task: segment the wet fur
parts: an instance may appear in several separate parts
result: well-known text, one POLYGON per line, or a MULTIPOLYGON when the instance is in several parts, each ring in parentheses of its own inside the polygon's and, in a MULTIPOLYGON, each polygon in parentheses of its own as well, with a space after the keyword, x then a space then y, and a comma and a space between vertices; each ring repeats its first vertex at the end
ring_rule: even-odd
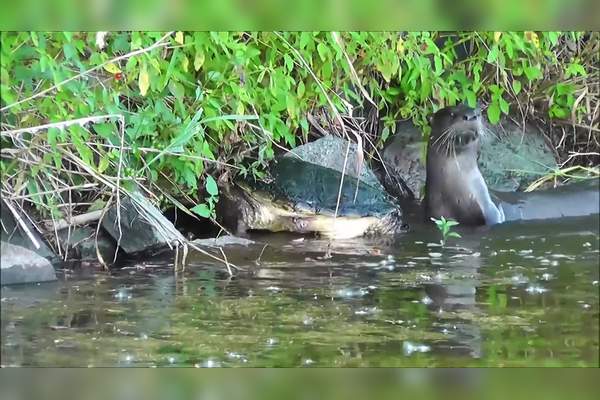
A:
POLYGON ((503 222, 504 218, 501 212, 492 201, 486 184, 480 172, 477 162, 480 145, 480 139, 484 131, 481 114, 478 109, 473 109, 464 105, 443 108, 434 115, 431 122, 432 128, 428 146, 427 159, 426 190, 424 202, 427 217, 444 218, 453 219, 465 225, 487 225, 503 222))

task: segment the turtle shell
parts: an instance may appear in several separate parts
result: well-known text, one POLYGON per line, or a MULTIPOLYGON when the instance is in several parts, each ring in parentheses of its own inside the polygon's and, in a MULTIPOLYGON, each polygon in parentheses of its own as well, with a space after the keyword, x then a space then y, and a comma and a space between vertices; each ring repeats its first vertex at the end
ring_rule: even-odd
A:
MULTIPOLYGON (((311 163, 292 157, 279 157, 273 165, 270 172, 271 176, 267 181, 258 182, 248 179, 244 182, 253 190, 257 190, 267 194, 270 198, 279 203, 285 203, 293 209, 325 215, 333 215, 336 207, 342 174, 335 170, 311 163)), ((345 175, 341 192, 341 196, 337 216, 365 217, 369 216, 382 217, 398 209, 387 193, 353 177, 345 175)))

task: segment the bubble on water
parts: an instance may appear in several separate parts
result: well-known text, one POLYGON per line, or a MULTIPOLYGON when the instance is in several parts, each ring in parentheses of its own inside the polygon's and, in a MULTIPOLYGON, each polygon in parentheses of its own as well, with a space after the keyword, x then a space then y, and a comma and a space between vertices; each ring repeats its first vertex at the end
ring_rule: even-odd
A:
POLYGON ((308 326, 313 325, 314 321, 314 318, 308 316, 303 319, 303 325, 308 326))
POLYGON ((140 337, 142 340, 146 340, 148 339, 148 335, 146 333, 142 333, 140 336, 140 337))
POLYGON ((281 292, 281 288, 280 288, 276 286, 269 286, 264 289, 266 290, 274 293, 278 293, 281 292))
POLYGON ((555 267, 558 266, 559 266, 559 262, 556 260, 552 260, 550 264, 550 265, 555 267))
MULTIPOLYGON (((201 369, 202 368, 217 368, 221 366, 221 364, 218 360, 211 358, 210 358, 199 364, 201 369)), ((195 366, 198 365, 197 363, 195 366)))
POLYGON ((518 284, 528 283, 529 282, 529 278, 521 274, 517 274, 511 277, 511 281, 518 284))
MULTIPOLYGON (((337 290, 336 293, 337 297, 348 298, 353 298, 366 296, 369 292, 369 288, 371 288, 371 286, 368 288, 358 288, 360 289, 346 288, 337 290)), ((377 287, 373 286, 372 286, 373 289, 377 287)))
POLYGON ((592 285, 597 286, 598 286, 599 282, 600 281, 596 280, 592 282, 592 285))
POLYGON ((433 303, 433 301, 429 296, 425 296, 421 299, 421 303, 426 304, 424 305, 428 305, 432 303, 433 303))
POLYGON ((425 353, 430 351, 432 347, 422 344, 413 343, 408 341, 404 341, 403 344, 403 353, 407 356, 409 356, 414 353, 425 353))
POLYGON ((517 253, 520 255, 527 255, 532 253, 533 251, 532 249, 528 249, 526 250, 522 250, 517 253))
POLYGON ((377 313, 378 311, 377 307, 364 307, 355 311, 354 314, 359 316, 370 315, 377 313))
POLYGON ((119 301, 124 301, 131 300, 132 296, 129 288, 122 288, 118 289, 114 296, 114 298, 118 300, 119 301))
POLYGON ((309 358, 305 359, 304 359, 302 363, 305 366, 309 366, 313 364, 314 364, 314 360, 313 360, 309 358))
POLYGON ((588 309, 592 307, 590 306, 592 305, 586 303, 582 304, 582 306, 584 309, 588 309))
POLYGON ((548 291, 548 289, 538 286, 532 285, 534 286, 531 286, 527 287, 526 291, 531 294, 539 294, 544 293, 548 291))
POLYGON ((174 364, 176 360, 175 357, 171 356, 172 357, 168 357, 168 360, 169 364, 174 364))
POLYGON ((442 256, 442 253, 432 252, 428 253, 428 255, 432 258, 438 258, 442 256))
POLYGON ((248 359, 242 354, 235 352, 228 352, 226 355, 230 360, 239 361, 243 363, 247 363, 248 361, 248 359))
POLYGON ((593 245, 589 242, 586 242, 581 246, 586 247, 590 247, 593 245))
POLYGON ((278 340, 275 338, 268 338, 266 341, 266 343, 268 347, 272 347, 278 344, 278 340))
POLYGON ((543 274, 542 275, 542 279, 546 281, 548 281, 552 279, 553 277, 553 275, 549 273, 545 273, 543 274))

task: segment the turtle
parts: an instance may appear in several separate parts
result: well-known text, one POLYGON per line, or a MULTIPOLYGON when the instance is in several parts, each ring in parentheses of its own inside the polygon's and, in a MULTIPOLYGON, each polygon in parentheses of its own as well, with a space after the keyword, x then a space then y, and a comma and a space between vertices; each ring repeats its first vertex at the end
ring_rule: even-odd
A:
POLYGON ((279 157, 271 164, 269 178, 264 180, 256 180, 247 177, 237 181, 226 189, 224 198, 219 203, 219 212, 225 225, 240 234, 250 231, 292 232, 304 234, 313 233, 323 237, 338 239, 345 239, 368 235, 392 235, 406 231, 408 227, 403 220, 402 210, 384 190, 359 180, 355 177, 345 174, 341 190, 342 172, 293 157, 279 157))

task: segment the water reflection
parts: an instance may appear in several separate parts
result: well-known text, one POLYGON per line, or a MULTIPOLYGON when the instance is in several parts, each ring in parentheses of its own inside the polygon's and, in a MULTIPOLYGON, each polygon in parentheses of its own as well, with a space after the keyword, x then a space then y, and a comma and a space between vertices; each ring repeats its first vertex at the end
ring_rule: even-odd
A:
POLYGON ((231 279, 222 267, 196 254, 184 273, 173 274, 168 257, 136 261, 113 273, 74 266, 61 272, 62 281, 37 286, 2 287, 2 365, 102 366, 106 365, 226 367, 231 366, 333 366, 596 365, 598 361, 598 218, 545 223, 510 224, 489 229, 461 230, 462 238, 443 248, 436 243, 437 233, 430 227, 419 227, 399 238, 358 239, 335 242, 282 235, 255 235, 256 245, 227 248, 228 260, 245 270, 231 279))

